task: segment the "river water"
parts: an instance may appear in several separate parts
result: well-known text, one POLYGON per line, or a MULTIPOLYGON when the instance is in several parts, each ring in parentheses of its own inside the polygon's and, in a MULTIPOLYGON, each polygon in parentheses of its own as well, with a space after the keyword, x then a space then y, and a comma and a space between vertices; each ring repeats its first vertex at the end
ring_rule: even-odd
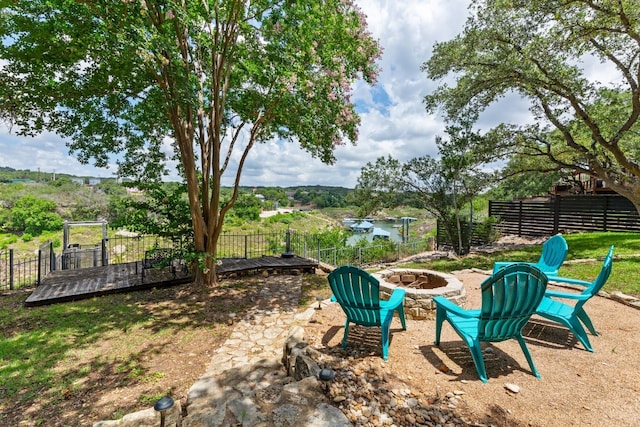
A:
MULTIPOLYGON (((402 221, 367 220, 372 223, 375 228, 381 229, 390 233, 390 240, 394 242, 402 242, 402 221)), ((366 233, 355 233, 347 239, 347 245, 353 246, 359 239, 366 239, 369 241, 373 241, 373 232, 366 233)), ((346 228, 356 222, 353 221, 345 221, 344 224, 346 228)))

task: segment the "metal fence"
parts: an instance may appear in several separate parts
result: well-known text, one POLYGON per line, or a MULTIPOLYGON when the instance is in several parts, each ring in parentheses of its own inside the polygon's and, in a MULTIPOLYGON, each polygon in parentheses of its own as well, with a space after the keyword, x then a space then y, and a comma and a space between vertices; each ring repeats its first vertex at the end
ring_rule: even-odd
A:
MULTIPOLYGON (((377 245, 362 247, 337 246, 325 248, 320 236, 292 230, 285 230, 280 232, 245 234, 222 234, 218 242, 218 258, 254 258, 264 256, 278 256, 284 253, 293 254, 335 266, 344 264, 363 265, 385 262, 392 262, 413 254, 430 250, 430 243, 426 240, 403 243, 385 241, 377 245)), ((0 253, 0 289, 13 289, 28 285, 38 284, 51 270, 86 268, 141 261, 145 256, 146 251, 156 248, 176 248, 183 247, 182 243, 155 236, 143 235, 134 237, 122 236, 110 237, 95 245, 70 245, 58 256, 54 253, 52 244, 48 242, 40 247, 37 258, 17 262, 13 261, 13 250, 0 253)))
POLYGON ((385 244, 363 247, 344 247, 322 248, 317 250, 317 253, 310 252, 306 257, 315 259, 320 262, 335 266, 347 264, 363 266, 380 263, 390 263, 415 254, 431 250, 431 245, 426 239, 414 242, 385 244))
POLYGON ((26 286, 37 284, 52 268, 53 255, 51 242, 47 242, 38 249, 37 256, 26 259, 16 260, 14 249, 0 252, 0 289, 9 289, 11 290, 26 286))

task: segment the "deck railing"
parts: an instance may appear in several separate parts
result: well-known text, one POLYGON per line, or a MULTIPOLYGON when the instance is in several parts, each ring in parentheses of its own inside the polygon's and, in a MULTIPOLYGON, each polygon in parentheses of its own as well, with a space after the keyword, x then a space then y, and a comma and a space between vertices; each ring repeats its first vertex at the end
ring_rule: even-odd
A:
MULTIPOLYGON (((323 247, 319 236, 288 229, 283 231, 269 233, 237 234, 221 234, 218 244, 218 258, 255 258, 263 256, 278 256, 286 253, 296 255, 334 266, 348 264, 363 266, 377 263, 392 262, 412 254, 430 250, 427 240, 403 243, 384 242, 379 245, 360 247, 323 247)), ((24 286, 38 284, 51 270, 85 268, 141 261, 146 251, 153 248, 176 248, 180 243, 156 236, 143 235, 134 237, 118 236, 105 239, 99 244, 86 246, 74 245, 56 257, 52 244, 48 242, 40 247, 36 258, 14 262, 12 250, 0 252, 0 289, 14 289, 24 286)))

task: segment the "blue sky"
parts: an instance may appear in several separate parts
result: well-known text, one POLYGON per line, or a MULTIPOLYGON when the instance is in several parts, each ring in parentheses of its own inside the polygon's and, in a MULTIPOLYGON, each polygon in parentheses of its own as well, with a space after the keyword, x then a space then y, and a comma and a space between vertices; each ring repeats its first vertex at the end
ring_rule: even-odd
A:
MULTIPOLYGON (((355 84, 354 97, 361 120, 358 144, 338 147, 335 152, 337 162, 333 165, 325 165, 302 150, 297 144, 275 141, 255 146, 246 161, 241 184, 250 186, 330 185, 354 188, 362 167, 368 162, 374 162, 378 157, 390 155, 402 160, 425 155, 436 155, 435 136, 443 134, 444 125, 438 116, 427 115, 422 100, 439 82, 429 81, 420 69, 421 64, 430 57, 433 43, 451 38, 461 31, 467 15, 468 0, 356 0, 367 17, 370 31, 385 49, 380 64, 382 68, 377 87, 372 88, 361 82, 355 84)), ((83 165, 69 155, 64 140, 55 135, 45 134, 33 138, 17 137, 0 125, 0 165, 16 168, 106 177, 114 176, 116 168, 98 169, 89 165, 83 165)), ((490 109, 482 118, 489 124, 505 120, 505 110, 513 121, 529 116, 526 107, 516 96, 507 100, 509 109, 498 107, 490 109)), ((230 185, 233 178, 229 176, 222 184, 230 185)), ((168 179, 177 179, 175 172, 168 179)))

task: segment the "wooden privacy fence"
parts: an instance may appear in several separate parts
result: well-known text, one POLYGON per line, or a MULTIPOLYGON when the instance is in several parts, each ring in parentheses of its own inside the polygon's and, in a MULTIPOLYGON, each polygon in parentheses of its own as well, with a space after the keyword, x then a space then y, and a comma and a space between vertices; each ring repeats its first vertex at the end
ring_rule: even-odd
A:
POLYGON ((631 231, 640 231, 640 217, 634 205, 627 199, 619 195, 584 195, 580 196, 556 196, 549 200, 537 201, 489 201, 489 215, 500 218, 496 226, 502 234, 506 234, 532 237, 550 235, 560 232, 631 231))

